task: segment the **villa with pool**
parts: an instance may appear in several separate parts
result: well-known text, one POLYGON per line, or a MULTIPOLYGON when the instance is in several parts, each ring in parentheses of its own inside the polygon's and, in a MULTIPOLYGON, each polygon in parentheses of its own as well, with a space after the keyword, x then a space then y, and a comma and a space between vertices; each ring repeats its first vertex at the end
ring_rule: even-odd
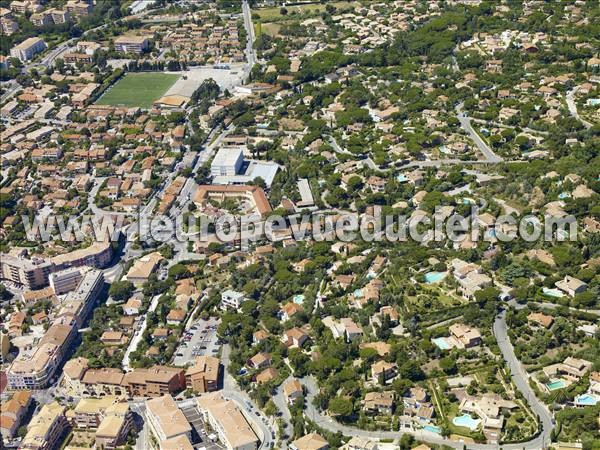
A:
POLYGON ((543 368, 542 372, 550 381, 546 383, 540 383, 538 380, 538 385, 548 393, 558 389, 561 389, 567 387, 573 383, 577 382, 592 368, 592 362, 572 357, 568 357, 561 363, 553 364, 543 368))
POLYGON ((442 350, 448 350, 453 348, 464 349, 471 348, 480 345, 482 342, 482 337, 480 332, 478 329, 462 324, 454 324, 449 327, 450 335, 447 337, 443 337, 433 338, 432 341, 436 346, 442 350))
POLYGON ((512 410, 518 407, 516 403, 510 400, 506 400, 496 394, 487 393, 477 397, 473 397, 468 395, 462 399, 459 409, 463 414, 454 418, 452 423, 457 426, 468 428, 472 431, 477 429, 481 424, 483 431, 490 435, 488 438, 493 441, 498 439, 498 433, 502 430, 504 423, 504 417, 501 413, 505 410, 512 410), (476 416, 476 418, 471 417, 476 416))
POLYGON ((591 372, 589 377, 590 385, 586 393, 579 395, 574 398, 574 406, 579 407, 595 406, 600 404, 600 372, 591 372))

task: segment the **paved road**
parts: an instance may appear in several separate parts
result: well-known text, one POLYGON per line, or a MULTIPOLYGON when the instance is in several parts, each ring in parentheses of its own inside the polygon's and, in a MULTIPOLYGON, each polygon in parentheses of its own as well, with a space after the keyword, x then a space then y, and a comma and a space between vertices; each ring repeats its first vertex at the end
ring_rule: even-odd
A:
MULTIPOLYGON (((537 302, 529 301, 528 304, 520 304, 512 300, 507 303, 511 306, 516 309, 521 309, 525 308, 529 304, 533 304, 537 306, 550 309, 554 309, 564 307, 564 305, 554 304, 556 303, 542 302, 537 302)), ((568 307, 568 309, 574 312, 586 313, 595 315, 600 316, 600 310, 584 309, 580 309, 572 307, 568 307)))
POLYGON ((503 159, 494 153, 490 147, 482 140, 480 136, 476 133, 471 124, 471 119, 463 111, 463 103, 460 103, 456 108, 457 116, 462 128, 469 134, 471 138, 475 143, 478 148, 483 155, 486 161, 490 163, 498 163, 503 161, 503 159))
MULTIPOLYGON (((554 426, 554 422, 551 414, 542 401, 538 399, 529 384, 529 377, 514 353, 514 349, 508 336, 508 331, 506 321, 506 310, 503 310, 495 319, 493 327, 493 331, 504 358, 511 372, 514 383, 519 391, 523 394, 533 412, 540 418, 541 426, 542 430, 538 437, 526 443, 522 444, 525 448, 534 449, 544 448, 551 443, 551 433, 554 426)), ((503 446, 505 449, 510 447, 503 446)))
POLYGON ((245 392, 240 389, 235 380, 228 371, 229 359, 231 349, 229 345, 225 343, 222 350, 221 361, 224 367, 224 384, 222 392, 223 397, 234 400, 245 412, 246 416, 250 418, 253 428, 261 441, 260 449, 266 449, 270 448, 271 443, 275 443, 271 434, 275 429, 275 424, 268 425, 268 419, 260 410, 245 392))
POLYGON ((575 102, 574 96, 576 93, 577 89, 573 89, 566 94, 566 101, 570 114, 582 123, 585 127, 589 129, 593 126, 591 123, 580 117, 579 112, 578 114, 577 106, 575 102))
MULTIPOLYGON (((306 389, 307 393, 307 397, 305 413, 307 417, 321 427, 335 433, 339 432, 346 436, 355 436, 374 439, 380 439, 393 440, 398 438, 403 434, 409 433, 422 441, 430 443, 449 446, 456 449, 462 449, 465 443, 452 441, 441 436, 435 433, 422 430, 410 431, 369 431, 349 426, 343 425, 336 421, 331 417, 326 415, 320 411, 314 406, 313 401, 318 389, 316 380, 311 377, 307 377, 300 380, 306 389)), ((485 450, 497 448, 495 446, 485 446, 485 450)))
POLYGON ((255 40, 254 30, 252 21, 251 12, 248 2, 245 0, 242 3, 242 8, 245 28, 247 33, 247 41, 246 50, 245 50, 248 62, 247 71, 247 76, 249 75, 253 67, 256 63, 256 56, 255 52, 253 48, 253 44, 255 40))
MULTIPOLYGON (((496 317, 493 327, 493 330, 504 358, 507 362, 517 388, 528 402, 533 412, 540 417, 542 429, 538 436, 527 442, 516 444, 505 444, 501 447, 506 450, 538 450, 547 447, 550 443, 550 435, 554 426, 552 416, 546 407, 535 395, 528 383, 528 376, 515 355, 513 347, 508 337, 507 325, 505 320, 506 310, 496 317)), ((341 424, 317 409, 313 404, 313 400, 318 390, 318 386, 316 380, 310 376, 300 380, 307 390, 307 404, 306 413, 308 417, 322 427, 332 432, 339 432, 348 436, 358 436, 379 439, 395 439, 404 433, 408 433, 425 442, 449 446, 453 448, 462 449, 464 444, 444 438, 438 434, 421 430, 411 431, 404 430, 395 432, 383 431, 367 431, 341 424)), ((467 444, 466 448, 473 450, 490 450, 497 449, 498 445, 488 444, 467 444)))
POLYGON ((285 424, 285 436, 281 436, 282 444, 283 449, 287 448, 287 443, 284 442, 286 437, 289 439, 293 436, 293 428, 291 422, 291 414, 288 407, 288 403, 283 391, 283 385, 294 377, 290 376, 278 387, 275 394, 273 397, 273 401, 276 406, 279 410, 281 412, 282 418, 285 424))
POLYGON ((144 316, 141 323, 139 328, 134 334, 128 346, 123 358, 122 362, 122 366, 125 371, 131 370, 130 363, 130 354, 136 350, 143 336, 145 330, 147 326, 147 316, 149 312, 153 312, 157 308, 159 299, 161 295, 157 295, 153 297, 153 298, 147 312, 144 316))

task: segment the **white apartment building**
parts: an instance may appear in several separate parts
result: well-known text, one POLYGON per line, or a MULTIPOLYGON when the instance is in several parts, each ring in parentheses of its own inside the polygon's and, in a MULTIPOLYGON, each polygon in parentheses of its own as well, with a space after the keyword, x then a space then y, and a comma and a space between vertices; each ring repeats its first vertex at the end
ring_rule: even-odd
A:
POLYGON ((223 310, 231 309, 238 310, 243 302, 246 300, 243 293, 231 290, 227 290, 221 293, 221 299, 220 308, 223 310))
POLYGON ((37 37, 32 37, 27 39, 21 43, 17 45, 10 50, 10 56, 17 58, 23 62, 28 61, 33 58, 36 54, 41 52, 46 49, 46 43, 41 39, 37 37))

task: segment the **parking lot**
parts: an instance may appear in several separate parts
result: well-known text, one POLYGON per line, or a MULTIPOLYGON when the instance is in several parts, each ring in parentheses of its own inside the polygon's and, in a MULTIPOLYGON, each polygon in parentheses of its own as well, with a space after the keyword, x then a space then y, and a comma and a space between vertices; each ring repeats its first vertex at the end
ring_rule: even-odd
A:
POLYGON ((173 364, 177 366, 185 366, 194 363, 196 357, 204 355, 212 356, 216 356, 221 345, 216 343, 218 339, 216 333, 217 328, 220 322, 218 318, 211 317, 207 320, 198 319, 183 335, 174 357, 173 364))

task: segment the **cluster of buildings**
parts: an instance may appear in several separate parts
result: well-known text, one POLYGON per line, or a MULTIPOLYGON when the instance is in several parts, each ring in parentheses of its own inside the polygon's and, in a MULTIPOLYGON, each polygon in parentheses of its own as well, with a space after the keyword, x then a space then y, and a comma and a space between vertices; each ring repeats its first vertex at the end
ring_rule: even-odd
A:
POLYGON ((102 448, 108 450, 112 450, 125 443, 132 428, 134 427, 133 416, 128 403, 113 396, 106 396, 98 399, 88 398, 84 398, 80 400, 74 409, 66 412, 67 419, 73 428, 93 433, 95 448, 102 448))
POLYGON ((244 61, 243 45, 239 39, 238 24, 235 20, 229 19, 216 23, 209 17, 200 23, 186 23, 177 27, 155 27, 156 31, 164 34, 158 44, 162 50, 175 54, 178 59, 203 64, 214 64, 225 65, 244 61))
POLYGON ((462 42, 459 47, 464 50, 474 50, 484 55, 492 55, 506 51, 511 44, 528 53, 535 53, 539 52, 543 45, 548 44, 548 34, 541 32, 531 33, 515 30, 505 30, 499 33, 493 34, 482 32, 476 33, 472 39, 462 42))
POLYGON ((380 6, 370 5, 367 7, 358 8, 352 12, 332 16, 332 21, 351 34, 341 41, 344 46, 344 52, 348 54, 354 54, 363 52, 391 41, 398 32, 407 30, 409 25, 408 20, 409 16, 403 12, 385 14, 381 11, 380 6))
MULTIPOLYGON (((63 24, 71 20, 86 16, 91 14, 94 5, 93 0, 69 0, 62 9, 56 8, 44 9, 43 1, 39 0, 15 0, 9 3, 9 8, 0 8, 0 23, 3 34, 9 36, 19 31, 20 27, 15 19, 15 15, 21 15, 30 14, 29 19, 32 24, 37 27, 42 27, 57 24, 63 24)), ((25 61, 31 58, 24 59, 18 58, 25 61)), ((12 52, 10 56, 14 56, 12 52)))
POLYGON ((70 360, 64 365, 62 387, 67 395, 82 397, 94 397, 115 396, 121 398, 144 397, 155 397, 167 394, 176 394, 186 389, 199 393, 212 392, 221 388, 223 372, 222 367, 218 358, 207 356, 199 356, 194 364, 186 369, 164 366, 153 366, 149 368, 137 368, 125 373, 122 369, 106 368, 90 368, 88 359, 79 357, 70 360))
POLYGON ((87 16, 92 13, 94 6, 93 0, 69 0, 62 9, 57 8, 53 8, 34 13, 30 17, 30 21, 37 27, 42 27, 52 25, 64 24, 71 20, 87 16))
POLYGON ((23 349, 9 367, 7 374, 9 388, 15 390, 43 389, 51 383, 69 352, 79 330, 87 319, 92 311, 97 299, 104 287, 104 274, 99 270, 89 268, 81 270, 78 282, 74 282, 70 274, 68 275, 70 286, 75 286, 57 306, 56 311, 52 313, 52 321, 41 339, 31 349, 23 349))
POLYGON ((16 435, 18 430, 21 425, 22 421, 28 414, 32 401, 31 391, 18 391, 13 394, 11 398, 2 405, 2 409, 0 417, 0 433, 4 441, 5 442, 9 441, 16 435))
MULTIPOLYGON (((196 407, 205 423, 213 430, 217 439, 229 450, 252 450, 258 448, 259 440, 249 421, 242 410, 231 400, 226 400, 218 393, 210 393, 196 398, 196 407)), ((183 450, 192 449, 192 426, 171 395, 167 394, 146 401, 145 419, 150 431, 149 447, 159 450, 165 450, 175 448, 183 450)))
POLYGON ((23 249, 17 249, 8 253, 2 253, 0 260, 0 278, 23 287, 26 291, 39 289, 49 285, 51 278, 54 283, 59 283, 61 279, 67 275, 63 273, 57 273, 73 267, 87 266, 97 268, 104 268, 111 262, 114 250, 109 242, 97 242, 87 247, 49 258, 33 257, 29 258, 24 255, 23 249))

